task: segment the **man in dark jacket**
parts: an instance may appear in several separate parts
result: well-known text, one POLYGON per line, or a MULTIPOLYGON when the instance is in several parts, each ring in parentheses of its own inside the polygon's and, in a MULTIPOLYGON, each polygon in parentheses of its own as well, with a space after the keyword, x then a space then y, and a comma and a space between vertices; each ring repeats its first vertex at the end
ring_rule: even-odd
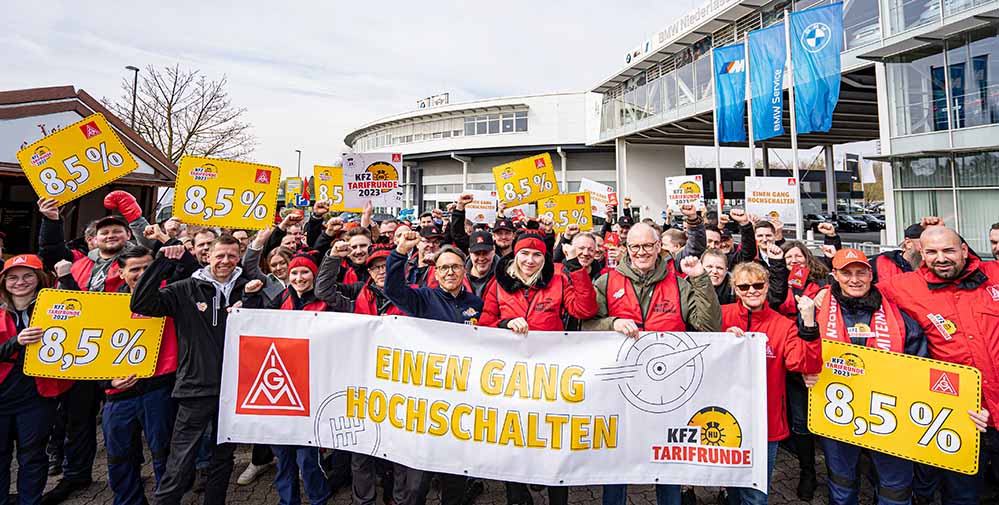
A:
POLYGON ((496 254, 495 245, 491 233, 487 231, 475 231, 470 236, 468 249, 469 257, 466 263, 466 278, 475 295, 481 298, 487 284, 494 276, 496 267, 500 260, 500 256, 496 254))
MULTIPOLYGON (((185 253, 183 246, 163 247, 140 279, 131 300, 131 308, 134 313, 155 317, 172 317, 176 326, 178 353, 176 380, 172 395, 177 403, 177 414, 165 473, 156 493, 156 502, 161 505, 177 505, 190 485, 193 475, 198 442, 207 429, 217 433, 218 409, 225 335, 228 309, 242 298, 244 286, 248 281, 239 265, 239 241, 224 234, 212 244, 209 253, 209 265, 197 271, 189 278, 161 287, 161 283, 185 253)), ((233 444, 213 445, 204 504, 221 505, 226 502, 226 493, 233 466, 233 444)))
MULTIPOLYGON (((475 324, 481 315, 483 303, 480 298, 463 287, 466 259, 463 253, 453 246, 446 246, 435 256, 434 271, 438 286, 434 288, 422 287, 412 288, 404 277, 408 255, 421 240, 420 234, 409 230, 401 239, 396 248, 388 257, 384 293, 397 307, 412 317, 458 323, 475 324)), ((441 474, 441 505, 461 505, 466 491, 467 479, 462 475, 441 474)), ((419 494, 412 503, 423 503, 425 494, 429 487, 429 475, 417 476, 423 472, 415 470, 407 478, 421 478, 423 483, 419 494)))

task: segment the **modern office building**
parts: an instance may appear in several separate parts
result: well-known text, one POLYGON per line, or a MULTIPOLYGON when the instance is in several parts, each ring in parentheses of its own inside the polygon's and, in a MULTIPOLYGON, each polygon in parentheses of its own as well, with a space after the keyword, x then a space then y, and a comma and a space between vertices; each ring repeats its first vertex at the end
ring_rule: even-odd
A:
POLYGON ((403 153, 406 206, 426 210, 453 202, 464 189, 495 190, 492 167, 544 152, 550 153, 562 191, 577 191, 581 177, 614 185, 615 177, 614 145, 587 146, 585 110, 588 98, 595 107, 596 94, 572 93, 501 98, 424 108, 378 120, 363 126, 347 135, 344 142, 356 152, 392 151, 403 153))

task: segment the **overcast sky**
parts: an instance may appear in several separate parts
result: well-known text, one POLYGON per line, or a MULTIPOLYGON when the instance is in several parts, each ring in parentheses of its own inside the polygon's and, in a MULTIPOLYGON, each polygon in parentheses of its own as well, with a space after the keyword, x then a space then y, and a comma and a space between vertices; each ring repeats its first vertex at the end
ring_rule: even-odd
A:
POLYGON ((502 96, 588 89, 623 66, 623 54, 695 4, 692 0, 646 1, 633 0, 511 1, 500 2, 420 1, 231 2, 180 1, 164 2, 45 2, 4 0, 6 24, 0 90, 72 84, 98 98, 120 95, 120 80, 131 75, 124 66, 176 65, 203 71, 209 78, 227 77, 233 103, 246 108, 259 144, 252 158, 293 170, 296 163, 295 149, 303 149, 302 168, 338 159, 346 132, 378 118, 414 109, 418 99, 447 90, 453 103, 502 96))
MULTIPOLYGON (((640 1, 636 0, 509 1, 501 2, 436 1, 280 2, 243 1, 230 3, 197 1, 149 2, 46 2, 3 0, 7 23, 0 86, 3 90, 72 84, 98 98, 119 96, 121 80, 132 76, 124 66, 175 65, 198 70, 214 80, 226 75, 233 104, 245 108, 259 142, 253 160, 281 166, 290 174, 297 164, 295 149, 303 150, 303 173, 311 173, 311 166, 337 160, 342 150, 346 133, 375 119, 415 109, 417 99, 447 91, 453 103, 494 97, 587 90, 623 67, 624 54, 697 4, 697 0, 640 1)), ((688 160, 696 164, 714 159, 710 149, 688 149, 688 160)), ((745 155, 746 150, 727 150, 722 162, 728 164, 745 155)))

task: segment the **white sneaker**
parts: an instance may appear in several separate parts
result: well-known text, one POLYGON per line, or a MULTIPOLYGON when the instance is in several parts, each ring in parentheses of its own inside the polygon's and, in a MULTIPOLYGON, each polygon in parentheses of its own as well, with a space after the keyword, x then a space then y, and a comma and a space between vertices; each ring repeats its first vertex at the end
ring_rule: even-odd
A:
POLYGON ((252 483, 271 466, 274 464, 272 463, 268 463, 264 465, 255 465, 250 463, 244 471, 239 476, 237 480, 237 485, 247 485, 252 483))

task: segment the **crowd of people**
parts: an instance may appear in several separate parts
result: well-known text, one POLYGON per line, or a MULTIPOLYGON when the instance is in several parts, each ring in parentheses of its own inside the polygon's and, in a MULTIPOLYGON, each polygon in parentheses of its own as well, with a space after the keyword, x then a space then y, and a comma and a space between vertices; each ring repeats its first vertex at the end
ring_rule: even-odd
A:
MULTIPOLYGON (((551 219, 511 219, 502 212, 494 225, 472 224, 464 213, 473 196, 464 193, 451 208, 421 214, 417 222, 373 221, 370 204, 359 217, 330 212, 330 202, 318 201, 308 213, 288 208, 278 224, 258 232, 189 227, 174 219, 150 225, 132 194, 113 190, 103 202, 111 214, 88 225, 80 238, 66 239, 58 205, 50 199, 38 200, 41 222, 38 252, 7 258, 0 273, 0 438, 0 490, 10 489, 13 457, 17 456, 16 495, 0 494, 0 503, 57 504, 93 483, 99 421, 107 454, 107 480, 116 504, 179 504, 187 492, 202 492, 206 504, 225 504, 234 465, 234 445, 216 441, 226 321, 232 307, 395 315, 501 328, 529 337, 531 331, 614 331, 631 338, 655 331, 761 332, 767 335, 768 467, 772 472, 781 442, 799 462, 798 498, 812 500, 816 489, 816 445, 825 453, 830 504, 856 504, 862 479, 871 479, 879 504, 932 503, 938 494, 944 504, 977 504, 998 465, 999 442, 992 412, 999 412, 999 263, 984 260, 938 218, 928 216, 906 228, 900 248, 871 257, 856 249, 845 248, 831 223, 818 225, 824 245, 814 251, 803 242, 783 238, 783 225, 734 208, 724 215, 683 205, 683 225, 633 220, 627 208, 611 208, 599 231, 581 231, 575 224, 556 234, 551 219), (983 409, 965 414, 983 434, 978 475, 963 475, 812 435, 807 430, 807 390, 817 382, 824 338, 972 366, 982 373, 983 409), (125 377, 109 381, 72 381, 25 376, 23 370, 25 347, 40 340, 44 329, 30 326, 31 312, 39 290, 49 288, 130 294, 134 314, 167 319, 154 377, 125 377), (152 461, 155 496, 146 497, 140 475, 147 448, 152 461), (49 477, 61 476, 55 487, 43 493, 49 477)), ((282 504, 300 504, 303 485, 310 504, 326 504, 339 488, 350 488, 354 505, 373 505, 380 484, 387 505, 421 505, 435 487, 444 505, 469 505, 483 489, 483 482, 461 475, 433 474, 370 456, 307 447, 254 445, 251 463, 238 475, 237 484, 250 484, 274 464, 274 484, 282 504)), ((690 504, 694 493, 677 485, 656 485, 658 505, 690 504)), ((722 489, 726 503, 764 504, 768 496, 756 489, 722 489)), ((528 505, 533 501, 527 484, 505 482, 508 505, 528 505)), ((603 485, 604 505, 626 505, 627 485, 603 485)), ((568 488, 552 486, 547 490, 551 505, 568 504, 568 488)), ((999 254, 999 223, 989 231, 994 256, 999 254)))

